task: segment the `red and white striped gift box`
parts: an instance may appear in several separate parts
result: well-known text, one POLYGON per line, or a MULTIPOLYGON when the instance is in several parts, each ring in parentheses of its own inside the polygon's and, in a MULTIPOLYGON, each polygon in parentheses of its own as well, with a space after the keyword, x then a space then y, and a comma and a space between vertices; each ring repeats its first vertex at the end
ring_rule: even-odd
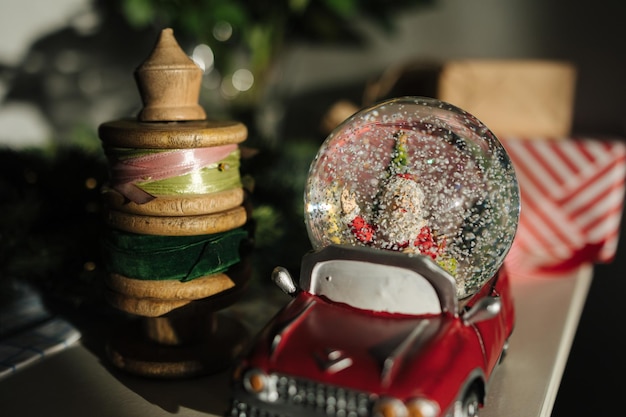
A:
POLYGON ((519 181, 521 200, 521 214, 517 233, 511 249, 505 261, 507 268, 516 275, 561 273, 586 263, 608 263, 614 258, 619 238, 626 176, 626 143, 620 140, 601 140, 593 138, 531 139, 505 138, 501 140, 511 158, 519 181))

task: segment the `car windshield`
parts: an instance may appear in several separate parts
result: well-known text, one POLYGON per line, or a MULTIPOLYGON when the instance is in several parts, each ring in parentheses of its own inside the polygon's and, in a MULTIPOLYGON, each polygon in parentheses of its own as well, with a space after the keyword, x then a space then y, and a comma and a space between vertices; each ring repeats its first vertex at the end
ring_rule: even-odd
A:
POLYGON ((339 259, 320 262, 315 265, 312 271, 309 292, 318 295, 323 296, 332 301, 343 303, 359 309, 396 314, 418 315, 429 314, 441 314, 442 310, 441 303, 435 290, 429 281, 417 272, 406 268, 363 261, 339 259))

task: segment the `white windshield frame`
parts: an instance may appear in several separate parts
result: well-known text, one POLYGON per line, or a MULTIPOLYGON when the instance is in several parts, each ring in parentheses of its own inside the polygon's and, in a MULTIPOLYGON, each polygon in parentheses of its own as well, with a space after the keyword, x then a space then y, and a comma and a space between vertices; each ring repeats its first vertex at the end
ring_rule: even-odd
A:
POLYGON ((363 261, 339 259, 317 262, 311 273, 310 287, 306 290, 310 293, 325 297, 334 302, 343 303, 359 309, 396 314, 417 315, 442 314, 441 302, 437 293, 430 281, 416 271, 391 265, 380 264, 363 261))

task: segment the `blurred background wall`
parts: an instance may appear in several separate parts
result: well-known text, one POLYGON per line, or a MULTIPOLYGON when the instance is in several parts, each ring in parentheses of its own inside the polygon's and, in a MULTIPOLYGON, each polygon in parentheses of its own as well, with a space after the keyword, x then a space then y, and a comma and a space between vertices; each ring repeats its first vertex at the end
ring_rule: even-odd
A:
MULTIPOLYGON (((391 66, 411 60, 440 61, 463 58, 518 58, 563 60, 573 63, 578 71, 572 132, 580 135, 626 137, 626 3, 619 0, 593 2, 586 0, 434 0, 391 12, 382 26, 374 17, 354 17, 332 28, 339 30, 344 23, 359 39, 345 43, 341 31, 334 30, 335 38, 321 42, 313 36, 288 38, 275 58, 256 97, 245 101, 246 85, 237 90, 225 90, 219 79, 207 77, 203 94, 210 116, 243 118, 252 128, 252 142, 267 140, 275 158, 283 156, 276 148, 291 150, 284 167, 297 171, 298 182, 289 189, 298 198, 310 156, 325 135, 319 128, 320 119, 331 104, 344 98, 359 102, 366 82, 391 66), (298 154, 298 138, 309 135, 315 138, 303 154, 298 154)), ((70 144, 98 151, 97 126, 102 122, 134 114, 142 105, 131 74, 152 49, 159 25, 130 25, 118 2, 79 0, 3 0, 0 4, 0 145, 20 149, 58 144, 70 144)), ((626 385, 622 378, 626 371, 626 345, 620 334, 626 315, 620 305, 626 290, 623 241, 614 264, 598 266, 553 415, 607 415, 622 410, 620 396, 626 385)), ((178 32, 180 42, 190 53, 199 42, 192 35, 178 32)), ((230 61, 245 67, 247 60, 233 51, 230 61)), ((207 59, 207 66, 222 58, 216 52, 207 59)))
MULTIPOLYGON (((387 33, 369 19, 353 19, 349 24, 361 35, 360 43, 319 42, 296 40, 287 44, 277 60, 272 77, 281 100, 338 86, 356 86, 390 66, 409 60, 440 60, 464 58, 532 58, 566 60, 576 65, 578 76, 574 131, 584 133, 623 133, 626 129, 624 115, 626 88, 623 78, 626 68, 625 48, 620 42, 626 35, 623 23, 626 7, 623 2, 611 0, 595 4, 588 1, 542 0, 478 0, 470 1, 438 0, 425 2, 419 7, 407 7, 391 15, 393 30, 387 33)), ((100 122, 136 111, 139 101, 130 74, 151 48, 157 28, 131 29, 111 4, 86 0, 3 0, 0 7, 0 143, 22 145, 53 139, 72 125, 96 126, 100 122)))

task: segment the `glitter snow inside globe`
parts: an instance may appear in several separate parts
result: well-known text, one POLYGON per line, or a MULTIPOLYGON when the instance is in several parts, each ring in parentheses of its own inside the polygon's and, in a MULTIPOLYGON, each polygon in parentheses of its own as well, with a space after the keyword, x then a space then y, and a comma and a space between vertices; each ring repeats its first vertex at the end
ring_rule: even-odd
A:
POLYGON ((463 298, 473 294, 497 272, 512 244, 519 218, 520 202, 517 179, 509 156, 494 134, 474 116, 450 104, 434 99, 419 97, 403 97, 389 100, 359 111, 336 128, 323 143, 310 167, 305 192, 305 222, 312 245, 316 249, 332 244, 369 246, 380 249, 428 256, 456 279, 458 297, 463 298))

